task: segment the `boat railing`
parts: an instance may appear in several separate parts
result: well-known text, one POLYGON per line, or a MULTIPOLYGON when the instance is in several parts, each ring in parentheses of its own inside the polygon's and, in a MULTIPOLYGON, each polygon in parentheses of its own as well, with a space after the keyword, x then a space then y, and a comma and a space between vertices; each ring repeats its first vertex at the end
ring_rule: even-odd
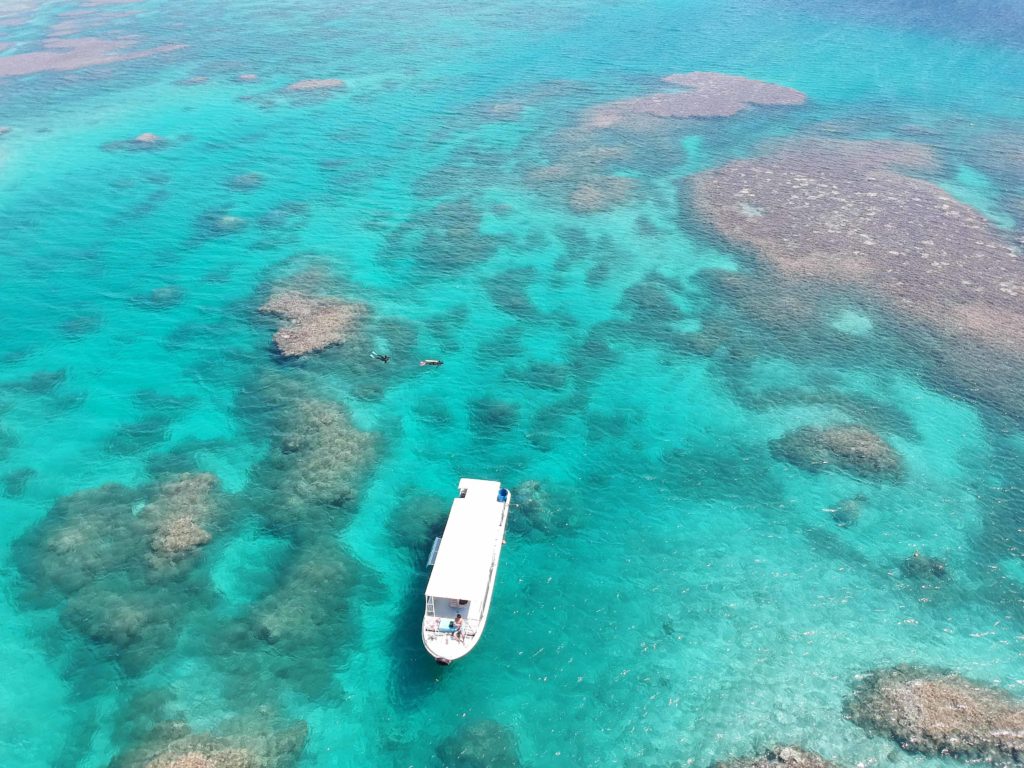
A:
MULTIPOLYGON (((443 619, 438 619, 433 626, 426 627, 425 631, 432 636, 448 635, 453 636, 459 634, 450 628, 441 626, 443 619)), ((477 627, 474 623, 464 620, 461 632, 463 638, 472 637, 477 634, 477 627)))

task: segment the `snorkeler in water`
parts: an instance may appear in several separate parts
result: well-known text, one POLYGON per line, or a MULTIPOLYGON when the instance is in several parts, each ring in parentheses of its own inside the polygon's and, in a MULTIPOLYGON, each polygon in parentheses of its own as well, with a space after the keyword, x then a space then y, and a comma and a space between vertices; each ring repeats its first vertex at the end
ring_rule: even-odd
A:
POLYGON ((443 365, 443 361, 439 360, 431 359, 428 359, 420 361, 419 366, 439 366, 443 365))
POLYGON ((371 352, 371 357, 375 359, 383 362, 388 363, 390 359, 391 359, 389 355, 383 354, 379 354, 375 352, 371 352))

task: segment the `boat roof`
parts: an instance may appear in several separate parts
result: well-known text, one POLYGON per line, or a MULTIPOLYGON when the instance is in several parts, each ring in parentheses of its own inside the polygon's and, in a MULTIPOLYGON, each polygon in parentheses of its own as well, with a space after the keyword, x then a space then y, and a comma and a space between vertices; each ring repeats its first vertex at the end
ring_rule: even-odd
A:
POLYGON ((496 545, 502 534, 500 527, 504 504, 496 500, 501 487, 499 482, 462 478, 459 483, 460 497, 454 499, 425 593, 436 598, 460 599, 479 604, 485 597, 496 545))

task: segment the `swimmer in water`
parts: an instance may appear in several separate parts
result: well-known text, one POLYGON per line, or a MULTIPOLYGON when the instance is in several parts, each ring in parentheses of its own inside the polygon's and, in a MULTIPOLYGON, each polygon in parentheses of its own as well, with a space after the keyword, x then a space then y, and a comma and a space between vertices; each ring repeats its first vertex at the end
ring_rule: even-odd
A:
POLYGON ((371 352, 371 357, 375 359, 383 362, 388 363, 390 359, 390 355, 380 354, 375 352, 371 352))
POLYGON ((443 365, 443 361, 439 360, 431 359, 428 359, 420 361, 419 366, 439 366, 443 365))

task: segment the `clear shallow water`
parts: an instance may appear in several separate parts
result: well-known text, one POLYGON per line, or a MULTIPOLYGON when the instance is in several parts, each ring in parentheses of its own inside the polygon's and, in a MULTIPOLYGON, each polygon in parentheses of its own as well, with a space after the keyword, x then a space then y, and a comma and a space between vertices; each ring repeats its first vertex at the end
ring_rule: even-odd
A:
MULTIPOLYGON (((800 743, 842 763, 920 762, 846 722, 841 706, 854 674, 897 661, 943 664, 1018 692, 1023 682, 1019 497, 1014 489, 1024 451, 1018 423, 982 401, 965 401, 929 362, 927 343, 912 330, 842 294, 816 333, 799 321, 752 312, 720 279, 756 268, 713 234, 678 195, 676 181, 793 134, 907 139, 936 148, 943 162, 934 180, 1014 234, 1024 213, 1016 176, 999 148, 1024 134, 1019 14, 996 26, 979 6, 959 2, 933 11, 891 2, 841 14, 816 3, 481 4, 477 5, 148 2, 110 7, 139 13, 103 23, 147 45, 186 43, 186 49, 105 67, 0 79, 0 206, 2 357, 0 475, 23 478, 5 485, 4 578, 0 763, 105 766, 169 708, 199 731, 261 708, 310 725, 301 765, 441 765, 437 747, 465 725, 492 718, 512 730, 523 765, 704 765, 778 742, 800 743), (176 607, 170 644, 138 642, 130 668, 49 608, 25 599, 32 578, 11 554, 60 497, 111 482, 139 487, 169 472, 200 469, 219 476, 231 512, 201 556, 196 593, 176 607), (377 436, 373 464, 341 517, 301 525, 301 536, 338 544, 360 576, 344 606, 331 610, 300 652, 238 635, 268 595, 291 591, 304 606, 320 599, 288 575, 310 545, 293 530, 266 526, 276 477, 265 462, 278 436, 281 389, 345 405, 356 426, 377 436), (429 538, 409 508, 443 516, 458 476, 541 482, 555 511, 549 527, 514 519, 486 641, 467 662, 442 671, 428 663, 416 632, 429 538), (538 167, 577 159, 595 140, 577 129, 589 106, 657 90, 663 74, 716 70, 788 85, 809 95, 805 107, 755 109, 721 120, 679 122, 660 135, 614 134, 597 142, 621 151, 611 170, 635 181, 632 195, 607 210, 581 214, 566 203, 572 183, 537 181, 538 167), (255 311, 275 283, 313 267, 323 291, 367 304, 374 315, 351 342, 297 363, 281 363, 269 345, 274 324, 255 311), (907 480, 897 485, 806 472, 774 459, 768 444, 789 429, 839 420, 869 422, 905 457, 907 480), (902 577, 898 564, 917 549, 946 559, 952 578, 936 590, 902 577), (281 89, 298 79, 343 77, 344 92, 295 96, 281 89), (827 510, 860 493, 866 498, 856 525, 838 528, 827 510), (146 131, 169 139, 155 152, 111 148, 146 131), (727 340, 703 353, 682 335, 702 330, 727 340), (240 191, 229 180, 259 172, 262 186, 240 191), (225 214, 245 221, 235 233, 210 226, 225 214), (369 365, 371 348, 392 352, 391 365, 369 365), (416 359, 443 356, 444 369, 420 371, 416 359)), ((30 6, 0 38, 32 47, 74 2, 30 6)))

